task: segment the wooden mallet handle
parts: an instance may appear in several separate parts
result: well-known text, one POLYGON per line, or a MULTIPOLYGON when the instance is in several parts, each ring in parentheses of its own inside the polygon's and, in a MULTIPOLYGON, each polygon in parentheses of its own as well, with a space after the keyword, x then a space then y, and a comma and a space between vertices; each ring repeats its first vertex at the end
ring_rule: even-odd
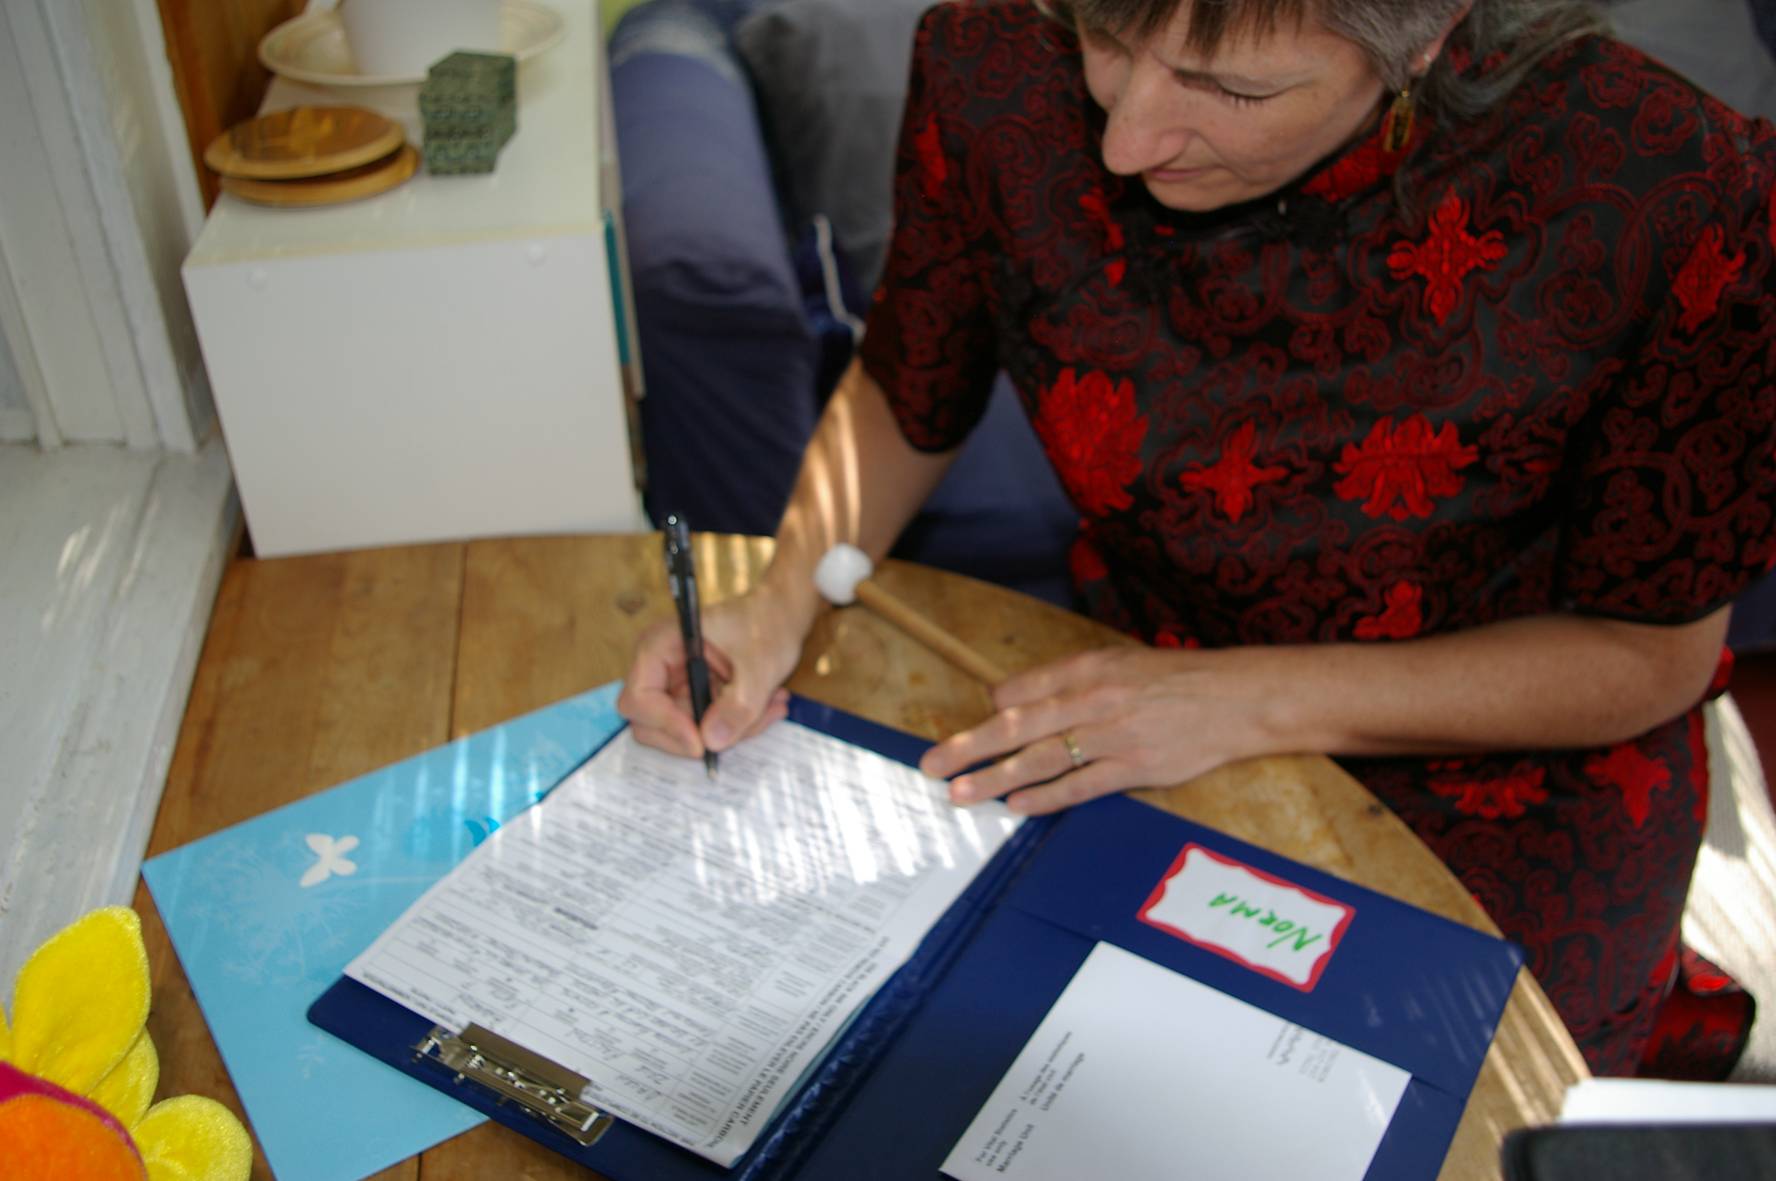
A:
POLYGON ((866 579, 856 584, 855 595, 859 601, 941 656, 991 687, 1002 682, 1007 675, 993 663, 872 580, 866 579))
POLYGON ((853 546, 841 544, 828 551, 816 568, 814 579, 824 598, 839 606, 859 601, 921 643, 991 687, 1003 681, 1007 675, 994 664, 897 597, 872 581, 873 564, 867 554, 853 546))

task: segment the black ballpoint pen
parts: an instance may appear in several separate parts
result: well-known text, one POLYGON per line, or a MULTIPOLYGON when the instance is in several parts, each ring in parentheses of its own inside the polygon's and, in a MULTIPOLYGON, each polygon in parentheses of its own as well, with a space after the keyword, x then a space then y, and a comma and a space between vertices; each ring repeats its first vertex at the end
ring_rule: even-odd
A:
MULTIPOLYGON (((693 717, 699 728, 710 702, 710 683, 701 628, 699 595, 687 524, 681 516, 675 513, 667 516, 663 533, 668 582, 677 607, 686 660, 686 666, 693 717)), ((717 754, 706 747, 703 757, 707 775, 713 777, 717 767, 717 754)))

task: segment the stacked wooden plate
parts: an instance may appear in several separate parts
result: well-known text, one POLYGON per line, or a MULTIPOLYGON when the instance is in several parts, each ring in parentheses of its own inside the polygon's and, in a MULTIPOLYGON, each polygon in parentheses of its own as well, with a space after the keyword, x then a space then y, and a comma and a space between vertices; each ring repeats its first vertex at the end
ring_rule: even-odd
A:
POLYGON ((373 196, 398 186, 415 174, 420 154, 406 142, 400 124, 364 108, 303 106, 261 116, 226 131, 206 148, 205 163, 220 175, 223 190, 259 204, 290 207, 328 205, 373 196))

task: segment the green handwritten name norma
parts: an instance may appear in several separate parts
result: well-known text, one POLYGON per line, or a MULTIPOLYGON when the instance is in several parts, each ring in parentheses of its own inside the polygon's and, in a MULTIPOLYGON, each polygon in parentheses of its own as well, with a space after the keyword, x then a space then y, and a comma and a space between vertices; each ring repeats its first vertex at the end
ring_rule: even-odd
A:
POLYGON ((1210 909, 1230 908, 1229 913, 1235 918, 1248 920, 1273 931, 1276 937, 1267 945, 1270 950, 1293 943, 1288 949, 1295 952, 1304 952, 1313 944, 1321 939, 1322 935, 1311 931, 1303 925, 1281 916, 1272 908, 1250 903, 1234 894, 1218 893, 1209 904, 1210 909))

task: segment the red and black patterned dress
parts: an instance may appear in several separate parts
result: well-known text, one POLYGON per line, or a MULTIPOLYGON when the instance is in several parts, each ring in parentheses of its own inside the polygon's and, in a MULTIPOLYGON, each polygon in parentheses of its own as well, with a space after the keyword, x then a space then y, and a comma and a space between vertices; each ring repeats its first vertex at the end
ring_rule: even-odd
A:
MULTIPOLYGON (((1776 347, 1771 204, 1776 138, 1628 48, 1596 37, 1557 52, 1493 114, 1470 126, 1424 128, 1398 157, 1363 141, 1267 200, 1203 216, 1173 213, 1100 165, 1101 114, 1085 90, 1077 47, 1022 0, 938 7, 921 24, 898 164, 895 238, 861 351, 911 443, 926 450, 955 447, 979 415, 996 369, 1009 372, 1082 519, 1073 572, 1094 615, 1161 647, 1395 641, 1556 611, 1673 625, 1710 614, 1772 563, 1776 347), (1421 208, 1396 202, 1394 172, 1421 208)), ((1632 1073, 1666 983, 1705 811, 1707 772, 1699 708, 1613 748, 1344 762, 1453 868, 1528 960, 1598 1074, 1632 1073)))

